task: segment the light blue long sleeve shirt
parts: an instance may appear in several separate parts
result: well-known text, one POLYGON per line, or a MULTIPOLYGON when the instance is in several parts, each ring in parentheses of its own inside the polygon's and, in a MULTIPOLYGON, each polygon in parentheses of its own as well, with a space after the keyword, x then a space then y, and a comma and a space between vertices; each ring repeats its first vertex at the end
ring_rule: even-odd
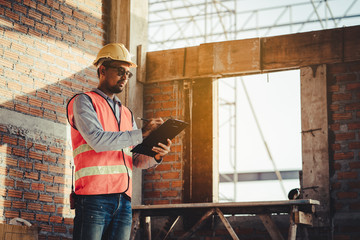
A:
MULTIPOLYGON (((133 130, 129 131, 120 131, 118 132, 104 131, 100 122, 97 117, 97 114, 92 104, 90 97, 85 94, 79 94, 74 100, 73 108, 74 118, 74 125, 88 144, 97 152, 108 151, 117 151, 127 147, 134 146, 142 142, 142 132, 140 128, 139 130, 133 117, 133 130)), ((152 167, 159 164, 153 157, 134 153, 133 156, 133 164, 135 167, 144 169, 152 167)), ((121 103, 119 99, 115 96, 113 100, 97 88, 92 90, 104 97, 112 108, 118 121, 121 117, 120 115, 121 103)))

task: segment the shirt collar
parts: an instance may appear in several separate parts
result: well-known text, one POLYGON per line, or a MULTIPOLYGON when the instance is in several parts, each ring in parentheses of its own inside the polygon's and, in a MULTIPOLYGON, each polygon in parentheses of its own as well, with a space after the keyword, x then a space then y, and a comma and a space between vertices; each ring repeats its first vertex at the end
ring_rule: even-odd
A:
POLYGON ((110 101, 114 101, 120 105, 121 107, 121 102, 119 98, 115 95, 114 94, 114 99, 112 99, 99 89, 95 88, 91 90, 95 92, 96 92, 109 101, 110 99, 110 101))

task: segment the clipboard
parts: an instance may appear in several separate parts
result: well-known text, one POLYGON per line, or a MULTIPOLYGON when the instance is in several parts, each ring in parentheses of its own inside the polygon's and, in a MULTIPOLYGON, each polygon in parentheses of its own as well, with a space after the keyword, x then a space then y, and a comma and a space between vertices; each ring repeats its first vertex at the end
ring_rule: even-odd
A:
POLYGON ((144 139, 142 143, 135 146, 130 152, 142 154, 153 157, 157 154, 156 152, 152 151, 153 146, 158 146, 159 141, 160 142, 166 145, 167 143, 167 139, 172 139, 188 126, 189 124, 183 121, 178 120, 174 119, 168 119, 148 136, 144 139))

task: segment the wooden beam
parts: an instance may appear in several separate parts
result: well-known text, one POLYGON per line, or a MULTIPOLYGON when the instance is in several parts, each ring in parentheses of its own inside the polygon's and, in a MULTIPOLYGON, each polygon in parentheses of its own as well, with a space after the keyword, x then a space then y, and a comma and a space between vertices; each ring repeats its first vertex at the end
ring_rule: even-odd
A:
POLYGON ((350 27, 293 34, 271 37, 239 40, 220 42, 202 44, 191 48, 183 48, 153 52, 147 52, 147 78, 146 82, 153 82, 186 79, 209 78, 215 78, 244 75, 265 72, 269 72, 285 70, 321 64, 360 60, 360 44, 357 42, 360 37, 360 26, 350 27))
POLYGON ((302 154, 303 164, 302 168, 303 176, 303 198, 309 198, 319 200, 321 205, 317 207, 317 217, 314 221, 314 226, 329 226, 330 222, 330 197, 329 174, 328 132, 327 90, 326 71, 326 65, 319 65, 317 66, 301 68, 300 72, 301 78, 301 112, 302 136, 302 154))
POLYGON ((334 29, 328 30, 295 34, 273 37, 269 37, 261 39, 262 61, 262 70, 269 71, 294 68, 298 68, 302 66, 306 66, 323 63, 334 63, 342 61, 342 29, 334 29))
POLYGON ((313 214, 309 213, 305 213, 301 211, 297 211, 299 212, 295 212, 295 214, 294 219, 295 223, 300 224, 308 225, 312 226, 313 224, 313 214))
POLYGON ((356 26, 354 27, 348 28, 344 28, 344 55, 344 60, 345 62, 350 61, 355 61, 360 59, 360 45, 359 41, 360 37, 360 26, 356 26))
POLYGON ((225 226, 230 235, 231 235, 232 239, 236 240, 240 240, 239 239, 235 232, 228 221, 224 216, 222 212, 218 209, 220 208, 215 208, 216 212, 225 226))
POLYGON ((260 39, 245 39, 247 40, 221 42, 213 43, 201 44, 199 47, 199 75, 210 75, 214 74, 231 75, 241 74, 245 72, 258 72, 260 68, 260 39))
POLYGON ((271 215, 269 214, 259 214, 256 216, 258 216, 267 230, 270 236, 273 240, 284 240, 284 239, 280 231, 277 227, 273 220, 271 219, 271 215))

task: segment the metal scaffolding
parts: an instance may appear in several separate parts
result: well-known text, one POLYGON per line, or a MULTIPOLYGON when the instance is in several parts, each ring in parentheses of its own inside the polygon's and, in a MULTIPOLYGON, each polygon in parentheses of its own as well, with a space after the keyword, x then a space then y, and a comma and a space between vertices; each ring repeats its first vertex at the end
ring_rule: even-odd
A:
POLYGON ((354 25, 358 25, 360 18, 360 4, 358 0, 302 0, 280 1, 269 1, 259 0, 255 1, 245 0, 200 0, 196 1, 186 0, 149 0, 149 51, 169 49, 197 45, 203 43, 239 39, 280 35, 354 25))
MULTIPOLYGON (((292 0, 286 1, 276 0, 272 1, 264 0, 253 1, 249 0, 199 0, 195 1, 189 0, 149 0, 149 41, 148 50, 153 51, 194 46, 204 43, 251 38, 273 36, 356 25, 360 24, 360 1, 356 0, 292 0)), ((220 196, 223 200, 236 201, 236 183, 243 180, 236 167, 236 131, 236 89, 242 86, 236 86, 236 81, 227 81, 220 80, 220 84, 226 84, 233 93, 234 97, 231 101, 219 98, 219 107, 229 110, 229 118, 224 120, 224 124, 229 124, 230 128, 229 141, 229 147, 231 162, 234 169, 233 174, 220 173, 220 180, 234 182, 234 199, 224 196, 220 196)), ((264 173, 254 173, 251 178, 264 175, 264 173)), ((278 169, 273 169, 279 179, 279 173, 278 169)), ((292 172, 293 176, 298 176, 292 172)))

